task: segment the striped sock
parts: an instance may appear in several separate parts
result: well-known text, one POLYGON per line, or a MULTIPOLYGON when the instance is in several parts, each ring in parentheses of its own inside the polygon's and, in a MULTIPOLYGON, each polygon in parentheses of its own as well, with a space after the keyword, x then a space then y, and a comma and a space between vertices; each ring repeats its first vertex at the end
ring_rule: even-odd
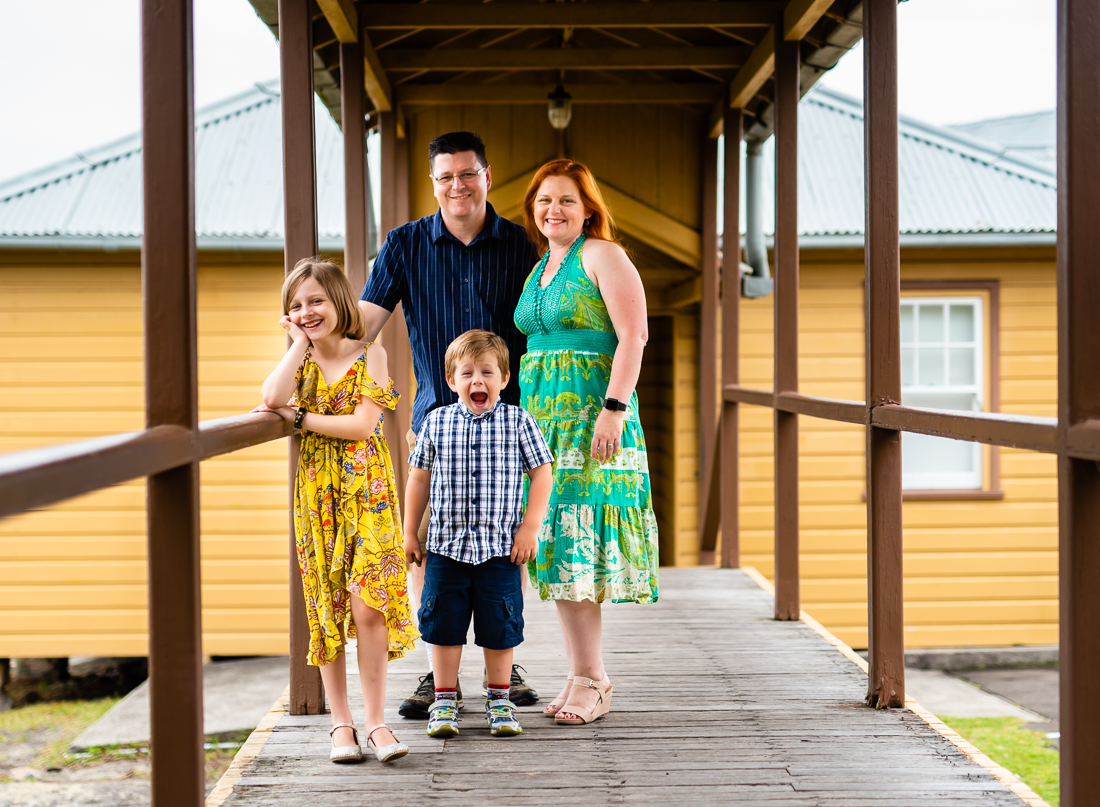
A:
POLYGON ((510 688, 508 685, 489 684, 487 685, 488 697, 489 700, 508 700, 510 688))

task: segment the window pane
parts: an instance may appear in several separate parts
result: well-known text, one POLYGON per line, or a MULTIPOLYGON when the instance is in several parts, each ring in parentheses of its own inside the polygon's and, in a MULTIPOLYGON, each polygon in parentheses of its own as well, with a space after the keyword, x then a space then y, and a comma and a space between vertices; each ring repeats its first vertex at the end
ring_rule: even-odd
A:
POLYGON ((901 352, 902 370, 902 386, 912 386, 915 382, 915 350, 912 348, 902 348, 901 352))
MULTIPOLYGON (((944 348, 920 348, 918 354, 919 363, 918 386, 941 386, 945 385, 944 372, 944 348)), ((924 314, 925 310, 922 306, 920 322, 923 332, 924 314)), ((942 308, 940 320, 942 324, 942 308)))
POLYGON ((900 312, 901 317, 900 328, 901 341, 904 343, 910 343, 914 341, 914 327, 913 323, 914 313, 914 306, 902 304, 900 312))
POLYGON ((919 309, 918 324, 919 338, 922 343, 933 342, 944 342, 944 306, 938 305, 920 305, 919 309))
POLYGON ((971 342, 975 341, 974 316, 974 307, 969 305, 951 305, 950 310, 950 342, 971 342))
POLYGON ((951 385, 971 385, 976 383, 975 374, 975 349, 970 347, 956 348, 949 348, 950 380, 951 385))
POLYGON ((933 484, 937 478, 956 474, 973 473, 976 469, 974 444, 968 442, 913 433, 903 432, 902 438, 903 452, 903 474, 929 474, 929 488, 944 487, 955 487, 949 484, 933 484))

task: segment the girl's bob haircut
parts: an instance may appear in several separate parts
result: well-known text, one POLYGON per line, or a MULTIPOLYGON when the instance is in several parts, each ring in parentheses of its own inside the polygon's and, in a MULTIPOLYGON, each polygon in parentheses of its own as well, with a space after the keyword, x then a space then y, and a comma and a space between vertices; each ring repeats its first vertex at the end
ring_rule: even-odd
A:
POLYGON ((339 265, 329 260, 323 260, 317 256, 300 260, 284 282, 282 289, 282 305, 284 315, 289 314, 290 304, 301 283, 308 278, 313 278, 323 289, 333 306, 337 319, 334 331, 354 340, 362 340, 365 336, 365 326, 354 294, 345 274, 339 265))
POLYGON ((565 176, 571 178, 579 187, 581 203, 589 213, 583 231, 588 238, 616 242, 612 232, 614 225, 613 218, 603 198, 593 174, 584 164, 568 159, 557 159, 547 163, 537 170, 527 189, 524 200, 524 226, 529 239, 543 252, 549 245, 548 239, 539 231, 534 215, 534 203, 543 181, 552 176, 565 176))

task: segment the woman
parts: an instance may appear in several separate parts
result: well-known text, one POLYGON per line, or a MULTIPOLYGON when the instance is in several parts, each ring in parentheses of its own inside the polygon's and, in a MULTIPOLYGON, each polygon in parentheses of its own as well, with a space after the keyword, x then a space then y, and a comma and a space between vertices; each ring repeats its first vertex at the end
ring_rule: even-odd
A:
POLYGON ((541 599, 555 599, 570 667, 565 688, 543 712, 561 724, 586 724, 608 713, 613 689, 603 666, 601 639, 601 602, 655 602, 657 598, 658 536, 652 507, 646 450, 634 391, 647 338, 646 300, 640 275, 623 249, 612 240, 612 220, 592 174, 583 164, 560 158, 538 169, 525 196, 525 228, 545 253, 527 281, 515 315, 517 327, 528 335, 528 350, 520 366, 521 404, 535 417, 554 454, 554 484, 533 570, 541 599))

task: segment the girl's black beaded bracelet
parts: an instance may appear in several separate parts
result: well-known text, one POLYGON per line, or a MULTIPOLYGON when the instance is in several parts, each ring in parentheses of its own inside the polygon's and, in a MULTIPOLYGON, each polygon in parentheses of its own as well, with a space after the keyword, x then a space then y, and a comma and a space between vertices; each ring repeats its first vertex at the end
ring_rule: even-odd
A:
POLYGON ((306 407, 298 407, 294 420, 294 427, 301 430, 304 418, 307 413, 306 407))

